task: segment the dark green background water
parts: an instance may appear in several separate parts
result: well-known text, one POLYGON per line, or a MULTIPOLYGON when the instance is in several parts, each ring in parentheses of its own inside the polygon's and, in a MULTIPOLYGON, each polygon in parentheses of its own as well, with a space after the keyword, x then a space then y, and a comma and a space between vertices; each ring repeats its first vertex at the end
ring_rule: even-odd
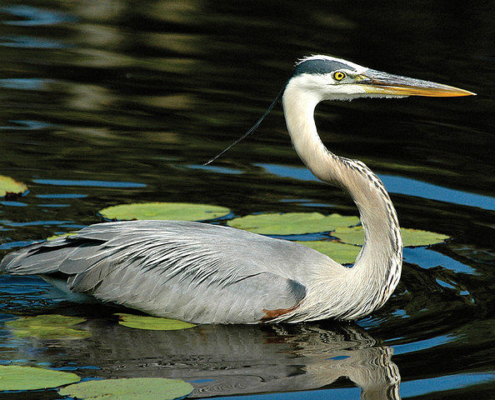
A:
MULTIPOLYGON (((312 54, 331 54, 380 70, 454 85, 478 93, 477 97, 445 99, 362 100, 318 106, 317 121, 324 142, 334 153, 362 160, 382 177, 396 206, 403 227, 437 231, 453 238, 446 243, 426 248, 406 249, 402 282, 385 307, 357 324, 336 325, 328 322, 293 326, 257 327, 207 326, 180 332, 151 332, 134 330, 117 325, 111 307, 75 306, 51 295, 48 285, 39 279, 0 276, 0 322, 16 315, 60 314, 85 316, 91 339, 63 342, 16 338, 8 329, 0 329, 0 359, 4 364, 39 365, 72 370, 84 377, 176 377, 194 382, 196 397, 264 393, 273 399, 359 398, 362 386, 364 399, 397 398, 399 374, 401 398, 434 399, 471 398, 490 399, 495 385, 495 322, 494 318, 495 244, 494 132, 495 8, 491 2, 413 1, 201 1, 24 1, 0 1, 0 173, 27 183, 30 192, 18 200, 3 201, 0 210, 0 249, 6 251, 102 220, 97 210, 116 204, 151 201, 208 203, 229 207, 236 216, 262 212, 315 211, 357 215, 353 203, 339 190, 320 184, 305 171, 291 147, 279 105, 257 132, 209 168, 200 165, 241 135, 257 120, 287 79, 295 59, 312 54)), ((6 399, 59 398, 53 391, 0 395, 6 399)))

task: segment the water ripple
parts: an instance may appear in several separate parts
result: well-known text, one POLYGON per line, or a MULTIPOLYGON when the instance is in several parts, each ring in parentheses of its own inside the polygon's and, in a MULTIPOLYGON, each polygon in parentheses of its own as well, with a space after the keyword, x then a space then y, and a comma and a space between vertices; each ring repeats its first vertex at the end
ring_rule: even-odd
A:
POLYGON ((105 181, 91 180, 72 180, 38 179, 34 179, 33 182, 40 184, 46 185, 65 186, 72 186, 95 187, 120 188, 143 188, 148 185, 142 183, 128 182, 105 181))
MULTIPOLYGON (((395 193, 439 201, 449 203, 481 208, 487 210, 495 210, 495 198, 488 196, 465 192, 447 188, 409 178, 404 177, 379 174, 387 190, 391 193, 395 193)), ((273 164, 256 164, 271 173, 283 177, 288 177, 300 180, 311 181, 318 181, 309 170, 303 168, 291 167, 273 164)))
POLYGON ((17 125, 12 125, 0 126, 0 130, 36 130, 41 129, 52 128, 56 126, 56 125, 40 121, 28 120, 13 120, 11 121, 7 121, 17 125))
MULTIPOLYGON (((404 397, 415 397, 443 391, 458 389, 481 384, 486 382, 495 381, 495 373, 466 373, 447 376, 442 376, 435 378, 415 380, 416 381, 403 382, 401 386, 401 392, 404 397)), ((452 398, 457 397, 454 395, 448 397, 452 398)), ((462 396, 459 398, 466 398, 468 397, 462 396)))
POLYGON ((52 25, 70 22, 76 22, 78 19, 74 16, 57 11, 53 11, 31 6, 21 5, 13 5, 0 8, 1 12, 7 13, 13 16, 23 18, 23 20, 9 21, 2 21, 2 24, 6 25, 23 26, 39 26, 52 25))
POLYGON ((63 49, 73 47, 69 45, 57 40, 44 39, 39 37, 28 36, 14 35, 2 35, 0 38, 0 46, 6 47, 19 48, 51 49, 63 49))
POLYGON ((41 90, 45 89, 46 85, 51 82, 55 82, 52 80, 45 79, 23 78, 19 78, 17 79, 0 79, 0 87, 9 89, 22 90, 41 90))

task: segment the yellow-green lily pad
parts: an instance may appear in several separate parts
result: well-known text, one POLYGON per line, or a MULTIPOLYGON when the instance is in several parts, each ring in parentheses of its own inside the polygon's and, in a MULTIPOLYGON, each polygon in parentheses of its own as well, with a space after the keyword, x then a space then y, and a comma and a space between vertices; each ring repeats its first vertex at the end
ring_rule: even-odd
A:
POLYGON ((353 227, 340 227, 330 234, 343 242, 349 244, 360 245, 361 247, 364 243, 364 230, 362 226, 357 226, 353 227))
POLYGON ((401 228, 401 232, 403 241, 405 247, 426 246, 441 243, 450 238, 450 237, 442 234, 428 231, 412 229, 401 228))
POLYGON ((5 326, 13 332, 15 336, 24 338, 25 337, 34 337, 40 339, 59 339, 70 340, 83 339, 91 336, 90 332, 73 328, 74 325, 84 322, 85 318, 57 315, 40 315, 33 317, 25 317, 15 320, 6 322, 5 326))
POLYGON ((79 232, 76 231, 72 231, 74 232, 69 232, 57 235, 54 235, 47 238, 46 240, 49 241, 53 240, 70 236, 75 235, 79 232))
POLYGON ((116 313, 119 317, 119 323, 124 326, 137 329, 152 330, 179 330, 192 328, 196 326, 196 325, 189 323, 183 321, 165 318, 156 317, 144 316, 122 313, 116 313))
POLYGON ((362 247, 348 244, 343 244, 338 242, 332 241, 299 241, 298 243, 302 244, 330 257, 335 261, 342 264, 347 264, 354 263, 357 256, 362 247))
POLYGON ((161 378, 124 378, 122 379, 111 379, 87 381, 65 387, 60 389, 59 393, 64 396, 68 396, 79 399, 104 400, 170 400, 184 397, 190 394, 194 389, 193 385, 181 380, 161 378))
MULTIPOLYGON (((411 229, 401 228, 401 232, 404 247, 425 246, 440 243, 450 238, 445 235, 433 232, 411 229)), ((362 245, 364 242, 364 231, 361 225, 356 227, 341 227, 332 232, 332 236, 336 237, 345 243, 350 244, 362 245)))
POLYGON ((342 216, 338 214, 334 214, 327 216, 314 212, 312 213, 290 213, 282 214, 272 213, 256 215, 251 215, 234 219, 227 222, 230 226, 262 234, 281 235, 288 235, 312 233, 332 231, 338 227, 355 225, 359 222, 359 218, 352 216, 342 216))
POLYGON ((10 366, 0 366, 0 391, 11 390, 33 390, 51 388, 74 383, 80 381, 80 377, 75 374, 71 373, 34 367, 9 365, 10 366))
POLYGON ((3 197, 8 194, 21 194, 28 190, 28 187, 24 183, 16 181, 9 177, 0 175, 0 197, 3 197))
POLYGON ((131 220, 135 219, 142 220, 169 220, 192 221, 197 221, 208 220, 222 217, 229 214, 230 210, 224 207, 204 204, 174 203, 165 203, 155 202, 153 203, 128 204, 109 207, 99 211, 102 216, 109 219, 126 220, 131 220))

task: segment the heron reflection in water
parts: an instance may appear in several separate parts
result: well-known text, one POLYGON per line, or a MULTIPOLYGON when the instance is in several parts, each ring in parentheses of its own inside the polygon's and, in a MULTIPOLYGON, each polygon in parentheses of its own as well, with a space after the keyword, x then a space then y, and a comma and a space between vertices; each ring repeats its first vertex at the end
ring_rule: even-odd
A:
MULTIPOLYGON (((92 340, 70 340, 63 343, 64 352, 43 351, 44 359, 54 365, 66 363, 67 353, 81 365, 94 365, 100 368, 91 372, 93 378, 169 378, 189 381, 195 388, 191 398, 203 398, 287 392, 325 390, 320 396, 313 394, 311 398, 342 398, 370 400, 399 400, 400 384, 401 379, 398 367, 392 360, 393 348, 384 344, 382 339, 354 323, 341 323, 334 321, 306 324, 236 325, 201 325, 191 329, 164 331, 133 329, 115 323, 115 316, 103 317, 112 310, 103 309, 98 318, 92 318, 84 323, 84 329, 90 333, 92 340)), ((91 312, 92 306, 79 306, 78 311, 83 315, 91 312)), ((63 311, 73 315, 75 309, 66 303, 63 311)), ((32 343, 27 342, 26 351, 32 353, 32 343)), ((23 352, 18 354, 18 358, 27 357, 23 352)))
POLYGON ((90 295, 102 301, 120 304, 152 314, 197 323, 230 323, 299 322, 331 318, 350 320, 365 316, 383 305, 391 295, 400 280, 402 261, 402 241, 396 212, 388 194, 379 178, 362 162, 337 156, 329 151, 319 139, 314 119, 314 109, 319 102, 326 100, 350 100, 362 97, 388 97, 427 96, 442 97, 465 96, 475 93, 445 85, 393 75, 369 69, 341 59, 319 55, 306 58, 297 63, 290 78, 276 100, 282 98, 287 127, 295 149, 302 160, 318 179, 347 191, 357 206, 365 233, 365 243, 352 268, 346 268, 325 255, 297 243, 267 237, 223 226, 200 223, 172 221, 138 221, 107 223, 91 225, 72 236, 30 246, 8 255, 2 261, 1 270, 14 275, 39 275, 59 288, 72 294, 90 295))

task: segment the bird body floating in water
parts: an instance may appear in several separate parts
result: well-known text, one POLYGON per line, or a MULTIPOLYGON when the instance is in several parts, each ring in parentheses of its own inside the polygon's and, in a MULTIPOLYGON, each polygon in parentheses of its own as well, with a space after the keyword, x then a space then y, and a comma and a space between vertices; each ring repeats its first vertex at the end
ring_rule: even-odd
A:
POLYGON ((104 223, 88 226, 75 235, 29 246, 7 255, 2 261, 0 269, 12 275, 38 275, 71 295, 90 295, 104 302, 116 303, 154 315, 198 323, 273 323, 310 321, 331 318, 350 320, 366 316, 383 305, 392 294, 400 279, 402 264, 402 241, 396 212, 388 194, 379 178, 362 162, 337 156, 329 151, 320 140, 314 120, 314 109, 319 102, 326 100, 349 100, 362 97, 394 97, 421 96, 444 97, 466 96, 475 94, 449 86, 375 71, 341 59, 319 55, 302 59, 297 63, 289 80, 265 114, 244 137, 254 131, 278 100, 282 98, 287 127, 295 149, 302 160, 318 179, 347 191, 357 206, 365 233, 365 243, 352 268, 345 267, 319 252, 293 242, 271 238, 228 227, 203 223, 172 221, 137 221, 104 223))

